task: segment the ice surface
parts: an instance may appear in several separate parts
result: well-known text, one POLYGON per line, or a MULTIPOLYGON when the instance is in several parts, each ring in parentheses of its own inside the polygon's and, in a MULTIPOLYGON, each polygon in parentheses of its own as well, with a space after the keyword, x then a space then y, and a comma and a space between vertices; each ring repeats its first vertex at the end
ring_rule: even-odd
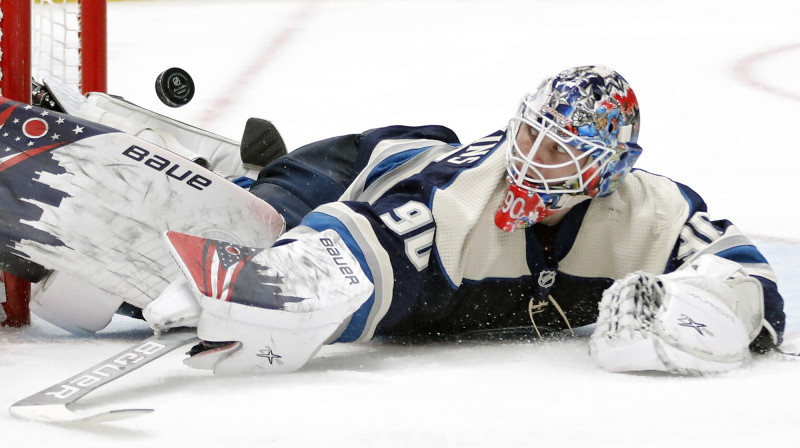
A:
MULTIPOLYGON (((800 61, 796 24, 800 3, 788 0, 743 1, 659 0, 277 1, 167 0, 109 2, 109 91, 157 111, 238 139, 248 116, 274 120, 291 148, 324 137, 390 124, 446 124, 468 142, 505 125, 523 94, 534 89, 542 78, 569 66, 603 63, 619 70, 633 85, 643 109, 641 167, 689 184, 707 200, 712 217, 730 219, 756 240, 777 271, 788 311, 788 348, 800 349, 800 329, 794 317, 800 312, 800 238, 796 237, 795 172, 800 156, 794 140, 799 94, 795 77, 800 61), (191 73, 198 89, 191 103, 178 110, 160 104, 153 89, 156 75, 174 65, 191 73)), ((593 367, 583 338, 544 343, 499 342, 410 345, 379 343, 328 347, 301 372, 281 377, 221 379, 182 366, 178 351, 80 400, 88 407, 155 407, 157 412, 141 418, 102 425, 52 426, 18 420, 0 410, 0 433, 4 446, 92 447, 97 446, 175 447, 262 446, 298 447, 677 446, 796 446, 799 360, 771 356, 730 374, 706 378, 608 374, 593 367)), ((94 338, 71 336, 37 319, 23 330, 0 329, 0 406, 6 406, 76 373, 148 335, 145 325, 121 318, 94 338)))

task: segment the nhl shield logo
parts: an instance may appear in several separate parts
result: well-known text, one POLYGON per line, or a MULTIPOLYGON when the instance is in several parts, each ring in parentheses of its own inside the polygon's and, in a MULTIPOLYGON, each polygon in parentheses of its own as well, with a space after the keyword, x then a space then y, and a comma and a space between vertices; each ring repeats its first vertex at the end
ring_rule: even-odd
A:
POLYGON ((556 271, 551 271, 547 270, 549 271, 544 271, 540 272, 538 280, 538 285, 543 288, 550 288, 554 285, 556 277, 556 271))

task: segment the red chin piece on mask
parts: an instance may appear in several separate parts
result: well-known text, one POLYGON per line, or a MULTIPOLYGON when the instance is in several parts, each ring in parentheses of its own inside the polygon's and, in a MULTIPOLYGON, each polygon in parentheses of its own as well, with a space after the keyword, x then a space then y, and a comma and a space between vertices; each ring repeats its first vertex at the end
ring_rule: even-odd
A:
POLYGON ((497 211, 495 215, 495 222, 496 226, 504 231, 510 232, 518 229, 522 229, 530 226, 555 213, 555 210, 547 209, 541 197, 537 194, 515 184, 509 183, 502 205, 497 211))

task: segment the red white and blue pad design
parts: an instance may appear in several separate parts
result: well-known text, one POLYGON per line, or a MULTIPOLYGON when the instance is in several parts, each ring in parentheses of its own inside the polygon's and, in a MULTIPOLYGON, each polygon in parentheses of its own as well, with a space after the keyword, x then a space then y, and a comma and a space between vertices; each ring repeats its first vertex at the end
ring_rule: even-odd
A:
MULTIPOLYGON (((189 267, 195 282, 202 281, 202 293, 207 296, 223 300, 230 300, 233 287, 246 262, 250 260, 257 251, 256 249, 247 248, 224 242, 182 235, 183 244, 179 243, 180 251, 186 253, 194 263, 189 267)), ((167 232, 178 236, 174 232, 167 232)))
POLYGON ((160 238, 169 229, 254 246, 269 247, 283 230, 283 219, 270 205, 208 170, 162 148, 128 134, 89 121, 0 98, 0 250, 85 280, 142 308, 157 296, 180 273, 160 238))
POLYGON ((374 287, 336 232, 330 231, 310 234, 305 238, 267 249, 252 248, 216 240, 192 236, 171 231, 165 233, 170 251, 187 279, 197 292, 203 296, 229 302, 266 309, 305 313, 348 304, 349 313, 356 310, 371 294, 374 287))
POLYGON ((232 301, 235 289, 237 298, 234 302, 249 304, 248 296, 267 296, 271 299, 260 303, 260 307, 274 309, 282 309, 276 297, 295 302, 303 300, 299 298, 285 298, 279 294, 282 278, 276 275, 262 274, 255 264, 251 262, 254 256, 264 250, 236 245, 222 241, 209 239, 168 231, 166 237, 176 260, 197 292, 205 296, 225 301, 232 301), (239 282, 240 277, 246 280, 239 282), (254 283, 259 286, 254 288, 254 283))

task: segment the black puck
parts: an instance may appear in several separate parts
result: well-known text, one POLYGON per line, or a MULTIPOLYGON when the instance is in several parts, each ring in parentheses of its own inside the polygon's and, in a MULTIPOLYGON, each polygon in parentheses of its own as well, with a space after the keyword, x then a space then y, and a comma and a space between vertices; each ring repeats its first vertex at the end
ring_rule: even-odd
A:
POLYGON ((194 82, 188 73, 184 70, 179 68, 173 67, 159 74, 155 83, 155 87, 158 98, 166 105, 172 107, 179 107, 185 105, 192 99, 195 89, 194 82))

